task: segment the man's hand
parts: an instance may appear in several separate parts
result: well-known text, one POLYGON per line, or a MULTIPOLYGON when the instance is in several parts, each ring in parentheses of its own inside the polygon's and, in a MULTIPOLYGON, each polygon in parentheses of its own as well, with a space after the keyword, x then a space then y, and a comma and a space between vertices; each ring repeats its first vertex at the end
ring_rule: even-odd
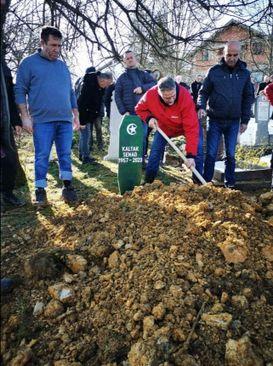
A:
POLYGON ((26 117, 22 118, 22 126, 25 131, 27 131, 27 133, 32 134, 33 132, 33 123, 30 117, 26 117))
POLYGON ((203 109, 199 109, 197 113, 198 114, 198 118, 201 119, 205 117, 206 117, 206 111, 203 109))
POLYGON ((247 124, 241 124, 240 127, 240 132, 241 134, 245 132, 247 128, 247 124))
POLYGON ((157 120, 155 118, 151 118, 148 123, 148 125, 151 129, 156 130, 158 125, 157 120))
POLYGON ((80 127, 80 124, 78 116, 74 116, 73 121, 73 129, 76 131, 78 131, 80 127))
POLYGON ((195 168, 195 160, 192 158, 188 158, 186 164, 187 167, 191 169, 191 168, 195 168))
POLYGON ((86 125, 80 125, 79 129, 80 127, 80 130, 82 130, 86 128, 86 125))
POLYGON ((141 87, 138 87, 134 89, 133 92, 133 93, 138 94, 142 94, 143 92, 141 87))
POLYGON ((19 138, 21 135, 22 131, 22 127, 18 125, 16 125, 15 128, 15 133, 19 138))

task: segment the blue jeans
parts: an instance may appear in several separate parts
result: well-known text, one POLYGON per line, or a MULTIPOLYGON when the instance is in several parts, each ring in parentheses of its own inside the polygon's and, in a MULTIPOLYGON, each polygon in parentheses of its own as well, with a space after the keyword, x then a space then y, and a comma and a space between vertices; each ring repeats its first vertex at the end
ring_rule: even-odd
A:
POLYGON ((218 148, 222 134, 224 135, 226 153, 225 166, 225 184, 228 186, 235 186, 235 152, 237 140, 239 129, 239 121, 227 121, 219 122, 210 120, 209 122, 207 134, 207 150, 204 168, 204 179, 209 183, 212 179, 214 174, 214 170, 215 164, 218 148))
POLYGON ((71 157, 71 150, 73 130, 72 129, 72 123, 67 121, 62 121, 60 122, 56 122, 38 123, 34 124, 33 135, 35 154, 35 186, 36 188, 40 187, 45 188, 47 184, 46 176, 48 171, 49 158, 51 149, 54 141, 55 143, 59 164, 59 177, 63 180, 72 180, 71 157))
POLYGON ((145 182, 149 183, 153 182, 158 172, 160 162, 164 153, 165 147, 167 143, 167 142, 161 134, 157 131, 156 131, 154 135, 154 139, 153 140, 149 157, 146 169, 145 178, 145 182))
POLYGON ((101 117, 97 117, 92 120, 93 121, 87 123, 85 128, 84 129, 80 129, 79 150, 79 155, 83 158, 89 157, 93 144, 93 128, 95 125, 97 143, 99 148, 102 148, 103 144, 102 133, 102 122, 101 117))
MULTIPOLYGON (((203 129, 201 125, 201 121, 199 119, 199 137, 197 153, 195 160, 196 169, 202 176, 203 174, 204 157, 203 146, 203 129)), ((193 177, 193 181, 199 183, 198 177, 197 179, 193 173, 192 179, 193 177)))

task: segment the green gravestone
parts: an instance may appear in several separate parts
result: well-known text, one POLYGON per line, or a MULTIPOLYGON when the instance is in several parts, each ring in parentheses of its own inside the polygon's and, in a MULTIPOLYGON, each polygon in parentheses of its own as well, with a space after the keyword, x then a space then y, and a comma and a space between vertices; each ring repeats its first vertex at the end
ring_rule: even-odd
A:
POLYGON ((119 149, 118 172, 118 180, 119 190, 120 194, 124 194, 127 191, 131 191, 135 186, 140 185, 142 176, 142 166, 143 144, 143 131, 142 122, 138 116, 132 115, 124 116, 120 125, 119 132, 119 149))

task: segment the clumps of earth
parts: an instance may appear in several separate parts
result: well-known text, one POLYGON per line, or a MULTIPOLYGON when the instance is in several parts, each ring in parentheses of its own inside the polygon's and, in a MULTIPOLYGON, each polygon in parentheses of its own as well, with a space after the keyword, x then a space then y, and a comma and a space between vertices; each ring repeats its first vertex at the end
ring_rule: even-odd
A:
POLYGON ((272 214, 273 192, 266 192, 258 201, 247 198, 239 191, 226 190, 209 185, 201 186, 172 184, 166 187, 156 180, 153 184, 135 188, 133 192, 121 196, 101 193, 73 209, 64 205, 54 217, 39 216, 39 222, 32 227, 19 233, 4 244, 5 255, 14 245, 17 249, 6 273, 20 275, 24 282, 11 294, 3 298, 1 348, 3 363, 8 365, 101 366, 273 366, 273 227, 272 214))

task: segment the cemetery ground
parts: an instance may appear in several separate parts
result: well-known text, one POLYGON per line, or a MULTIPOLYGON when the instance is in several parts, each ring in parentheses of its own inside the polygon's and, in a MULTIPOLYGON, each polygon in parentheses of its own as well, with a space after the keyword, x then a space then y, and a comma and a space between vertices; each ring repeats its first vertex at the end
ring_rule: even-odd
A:
MULTIPOLYGON (((20 159, 29 183, 15 191, 28 202, 23 208, 2 211, 1 276, 13 277, 17 283, 12 293, 2 296, 1 311, 1 358, 5 365, 103 366, 233 366, 273 366, 273 193, 265 189, 258 192, 231 191, 209 185, 201 187, 192 184, 189 173, 180 169, 180 163, 174 154, 170 153, 165 167, 153 184, 139 187, 123 196, 118 195, 117 164, 102 159, 107 152, 94 151, 96 165, 82 165, 78 158, 76 142, 73 148, 73 173, 79 201, 76 205, 68 206, 60 198, 61 188, 56 160, 51 161, 48 178, 48 207, 37 209, 32 205, 33 185, 33 152, 31 136, 24 136, 19 143, 20 159)), ((253 162, 262 151, 248 151, 240 149, 239 153, 253 162)))

